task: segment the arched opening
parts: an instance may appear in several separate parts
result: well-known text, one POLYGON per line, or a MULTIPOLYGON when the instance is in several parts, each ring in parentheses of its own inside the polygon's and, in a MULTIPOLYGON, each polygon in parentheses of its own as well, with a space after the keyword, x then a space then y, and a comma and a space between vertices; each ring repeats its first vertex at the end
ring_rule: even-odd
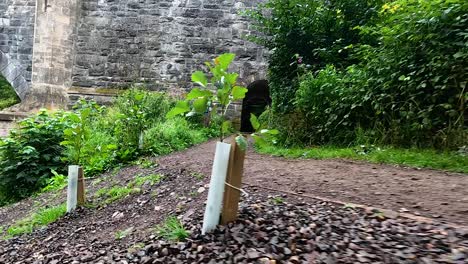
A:
POLYGON ((0 76, 0 110, 2 110, 6 108, 16 104, 20 102, 20 100, 16 92, 7 80, 1 74, 0 76))
POLYGON ((241 132, 255 132, 251 124, 250 119, 251 114, 258 116, 265 110, 267 106, 271 105, 271 101, 268 83, 266 80, 257 80, 248 85, 248 91, 243 101, 242 107, 241 118, 241 132))

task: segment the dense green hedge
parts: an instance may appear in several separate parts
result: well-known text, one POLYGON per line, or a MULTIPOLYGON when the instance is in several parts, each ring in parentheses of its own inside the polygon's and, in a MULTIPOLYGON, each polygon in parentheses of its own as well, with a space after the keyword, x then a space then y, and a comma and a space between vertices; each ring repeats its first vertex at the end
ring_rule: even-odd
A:
POLYGON ((265 6, 273 9, 272 16, 257 18, 261 25, 260 29, 267 34, 265 45, 273 50, 270 68, 270 78, 274 103, 273 114, 275 125, 283 131, 282 140, 289 144, 339 144, 346 145, 364 142, 408 146, 448 148, 456 148, 468 143, 466 102, 468 98, 468 2, 460 0, 400 0, 383 4, 378 1, 360 1, 368 4, 344 5, 355 1, 301 1, 271 0, 265 6), (353 11, 367 15, 357 20, 345 15, 353 11), (289 12, 279 3, 293 5, 292 10, 302 10, 289 12), (328 16, 336 18, 340 23, 326 23, 328 16), (335 39, 331 42, 321 42, 324 38, 319 36, 328 36, 335 39), (281 74, 280 68, 285 72, 294 72, 296 76, 281 74), (290 61, 295 56, 302 59, 298 61, 290 61), (323 7, 334 7, 333 11, 323 7), (296 71, 285 71, 287 67, 296 71), (308 21, 307 26, 300 21, 308 21), (294 35, 298 30, 302 35, 294 35))
POLYGON ((253 19, 260 34, 250 36, 250 39, 268 48, 271 52, 269 59, 269 81, 274 111, 282 113, 293 111, 295 92, 299 86, 298 77, 306 71, 314 71, 322 68, 329 64, 333 64, 340 68, 344 68, 357 62, 356 58, 352 56, 350 46, 362 43, 375 43, 376 39, 370 36, 361 35, 356 27, 368 24, 372 24, 378 13, 379 7, 383 1, 379 0, 364 1, 360 0, 336 0, 332 1, 316 0, 269 0, 258 8, 246 13, 253 19))

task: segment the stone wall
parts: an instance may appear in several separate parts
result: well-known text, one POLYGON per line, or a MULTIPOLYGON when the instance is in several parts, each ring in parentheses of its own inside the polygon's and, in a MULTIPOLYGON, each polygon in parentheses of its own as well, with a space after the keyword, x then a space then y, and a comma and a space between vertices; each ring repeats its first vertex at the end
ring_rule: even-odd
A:
POLYGON ((257 5, 262 0, 145 0, 82 0, 81 13, 77 28, 77 36, 75 44, 76 60, 73 67, 73 87, 112 87, 127 86, 132 83, 146 83, 149 88, 156 90, 168 90, 177 93, 191 87, 190 77, 192 72, 202 68, 205 61, 225 52, 237 53, 236 61, 232 69, 239 72, 241 81, 246 85, 255 80, 265 78, 266 67, 265 50, 252 43, 242 40, 242 36, 248 34, 251 28, 247 19, 237 15, 240 10, 257 5))
POLYGON ((35 14, 35 6, 36 0, 0 0, 0 72, 12 85, 22 100, 29 89, 29 83, 31 79, 34 30, 35 14))

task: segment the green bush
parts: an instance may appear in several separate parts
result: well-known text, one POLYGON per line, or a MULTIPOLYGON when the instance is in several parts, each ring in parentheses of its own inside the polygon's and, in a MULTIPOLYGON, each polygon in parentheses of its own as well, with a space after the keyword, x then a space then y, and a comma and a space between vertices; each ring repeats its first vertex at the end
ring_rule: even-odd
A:
POLYGON ((174 151, 178 151, 207 140, 209 137, 209 130, 201 129, 190 123, 183 118, 175 117, 158 124, 148 130, 145 134, 145 150, 156 155, 163 155, 168 154, 174 151))
MULTIPOLYGON (((286 113, 279 107, 273 107, 274 121, 283 133, 280 139, 286 144, 331 144, 350 145, 362 142, 405 146, 448 148, 455 149, 468 142, 468 135, 466 102, 468 98, 468 38, 468 4, 461 0, 438 0, 434 1, 400 0, 384 4, 379 12, 367 6, 369 12, 379 14, 352 29, 360 31, 360 38, 352 38, 357 42, 342 48, 348 50, 347 65, 325 58, 319 58, 320 62, 309 70, 299 67, 300 72, 296 71, 297 77, 288 77, 286 82, 300 88, 287 88, 287 94, 276 104, 287 103, 292 110, 286 113), (321 69, 324 62, 332 64, 321 69)), ((279 50, 295 50, 296 44, 290 43, 279 47, 279 50)), ((272 60, 269 71, 286 64, 272 60)), ((281 20, 270 22, 287 28, 291 25, 281 20)), ((316 43, 308 43, 308 47, 314 51, 316 43)), ((270 76, 275 90, 276 76, 270 76)), ((346 25, 356 25, 351 19, 346 25)), ((273 89, 273 100, 278 95, 273 89)), ((290 53, 282 58, 291 58, 290 53)), ((280 45, 273 41, 270 45, 280 45)), ((294 25, 300 23, 288 21, 294 25)), ((280 9, 285 7, 274 6, 280 9)))
POLYGON ((305 120, 304 135, 307 141, 300 139, 301 141, 313 144, 336 143, 348 143, 353 141, 356 129, 369 120, 369 99, 363 95, 366 88, 366 73, 355 67, 349 67, 346 72, 337 72, 333 66, 329 66, 315 74, 310 73, 305 75, 296 94, 296 108, 305 120))
POLYGON ((366 94, 369 98, 376 117, 372 122, 372 126, 384 141, 392 144, 445 147, 457 147, 468 142, 467 128, 468 112, 465 107, 468 96, 467 80, 468 75, 468 3, 462 0, 439 0, 433 1, 401 0, 383 6, 379 23, 375 26, 363 27, 363 33, 377 36, 381 45, 361 49, 359 55, 363 58, 362 68, 368 72, 368 88, 366 94))
POLYGON ((327 64, 332 64, 339 68, 345 68, 357 62, 356 58, 352 56, 350 46, 363 43, 370 44, 377 42, 373 36, 360 34, 357 26, 372 24, 378 13, 379 8, 384 0, 339 0, 331 1, 319 0, 315 1, 305 0, 269 0, 258 8, 247 13, 254 21, 259 33, 249 37, 253 40, 271 50, 269 58, 269 84, 275 112, 285 113, 293 111, 293 103, 296 91, 299 86, 298 77, 306 70, 315 71, 324 68, 327 64))
POLYGON ((65 121, 68 113, 60 111, 54 113, 41 110, 38 114, 23 120, 19 124, 19 128, 12 130, 7 138, 0 138, 0 203, 4 203, 14 201, 28 196, 35 191, 39 190, 47 184, 47 180, 52 176, 51 169, 62 174, 65 170, 65 164, 62 160, 62 153, 64 149, 60 144, 63 139, 63 131, 71 126, 71 123, 65 121))
POLYGON ((218 122, 213 122, 210 127, 200 127, 183 119, 178 119, 165 120, 166 113, 172 106, 172 99, 164 94, 145 91, 132 88, 118 97, 115 104, 110 107, 99 106, 94 102, 81 101, 75 106, 73 111, 58 111, 53 113, 44 110, 35 115, 24 120, 19 123, 19 128, 11 131, 9 137, 0 140, 0 205, 15 201, 27 197, 35 192, 60 189, 67 178, 61 175, 66 173, 66 164, 78 164, 83 166, 86 176, 92 176, 109 169, 112 165, 131 161, 141 155, 153 153, 159 155, 168 154, 174 151, 183 149, 195 144, 200 143, 217 134, 219 130, 218 122))
POLYGON ((120 160, 125 161, 132 160, 141 153, 144 137, 144 131, 149 128, 154 124, 164 120, 166 114, 172 106, 172 100, 166 95, 162 93, 151 92, 142 90, 137 87, 133 87, 118 97, 115 103, 116 115, 117 119, 115 123, 114 130, 119 146, 118 156, 120 160))

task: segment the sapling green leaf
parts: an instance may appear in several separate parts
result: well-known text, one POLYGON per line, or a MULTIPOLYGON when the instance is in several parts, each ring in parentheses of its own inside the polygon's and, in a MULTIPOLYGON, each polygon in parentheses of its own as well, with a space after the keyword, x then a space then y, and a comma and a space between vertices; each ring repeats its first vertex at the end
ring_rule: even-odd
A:
POLYGON ((231 128, 232 124, 230 121, 224 121, 222 124, 222 132, 225 133, 229 132, 231 128))
POLYGON ((169 111, 166 115, 166 118, 172 118, 176 116, 190 111, 189 103, 186 101, 179 101, 175 104, 177 105, 169 111))
POLYGON ((208 90, 202 90, 198 88, 194 88, 187 94, 186 98, 187 100, 191 100, 196 99, 202 97, 210 97, 212 96, 212 92, 208 90))
POLYGON ((199 113, 203 113, 207 110, 208 106, 208 98, 204 97, 200 98, 199 98, 195 100, 194 99, 193 105, 193 109, 194 107, 195 112, 199 113))
POLYGON ((260 130, 260 133, 263 134, 275 135, 279 134, 279 131, 275 129, 264 129, 260 130))
MULTIPOLYGON (((230 105, 233 101, 244 99, 249 89, 236 85, 239 73, 229 73, 227 70, 234 59, 236 54, 229 53, 220 55, 214 61, 205 63, 211 74, 210 84, 209 85, 206 76, 202 71, 197 71, 192 74, 192 81, 197 84, 205 88, 210 88, 211 90, 207 89, 203 90, 199 88, 192 89, 187 95, 185 100, 178 102, 174 108, 166 115, 168 119, 180 114, 187 113, 186 116, 194 115, 197 113, 206 113, 208 109, 209 116, 219 115, 221 120, 220 135, 220 141, 222 142, 226 134, 232 131, 232 123, 228 121, 226 116, 230 105)), ((251 115, 250 120, 253 127, 257 132, 254 137, 263 142, 272 138, 272 136, 278 134, 278 130, 266 130, 258 131, 262 128, 260 123, 255 115, 251 115)), ((247 146, 247 140, 242 136, 238 136, 235 141, 245 149, 247 146)))
POLYGON ((235 85, 237 81, 238 75, 237 73, 230 73, 226 75, 227 82, 232 85, 235 85))
POLYGON ((205 75, 202 71, 197 71, 193 73, 191 78, 194 83, 198 84, 203 87, 206 87, 207 85, 207 79, 205 75))
POLYGON ((256 131, 260 128, 260 124, 257 118, 254 114, 251 114, 250 119, 250 121, 254 130, 256 131))
POLYGON ((234 59, 235 58, 235 54, 231 53, 226 53, 221 55, 215 59, 215 65, 219 65, 221 70, 226 71, 229 66, 234 59))
POLYGON ((235 86, 232 91, 233 100, 239 100, 245 98, 245 96, 248 90, 247 88, 239 86, 235 86))

